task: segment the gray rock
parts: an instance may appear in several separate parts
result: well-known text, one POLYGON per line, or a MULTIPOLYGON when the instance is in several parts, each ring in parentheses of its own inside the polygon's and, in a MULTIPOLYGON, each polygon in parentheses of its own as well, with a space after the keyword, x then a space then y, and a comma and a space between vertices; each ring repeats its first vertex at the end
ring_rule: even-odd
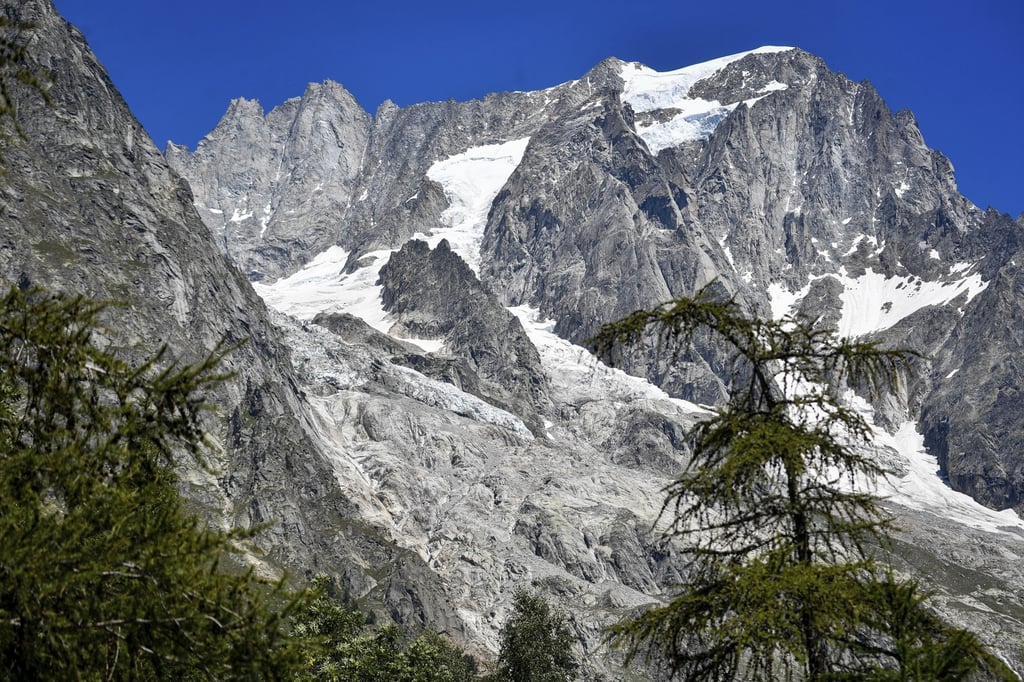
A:
POLYGON ((479 377, 478 394, 493 403, 522 417, 537 435, 543 432, 543 415, 551 411, 547 390, 547 380, 543 373, 539 356, 516 317, 498 303, 495 297, 485 292, 474 274, 458 255, 454 254, 444 239, 433 251, 422 241, 410 240, 380 270, 384 309, 395 314, 399 327, 416 338, 444 338, 447 352, 466 361, 471 371, 479 377))

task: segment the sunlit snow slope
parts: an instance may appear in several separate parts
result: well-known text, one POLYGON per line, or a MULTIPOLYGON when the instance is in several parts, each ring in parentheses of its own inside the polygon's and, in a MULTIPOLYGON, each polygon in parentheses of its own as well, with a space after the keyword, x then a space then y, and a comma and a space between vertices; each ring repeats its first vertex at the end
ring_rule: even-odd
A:
MULTIPOLYGON (((847 276, 843 267, 838 274, 823 275, 838 281, 843 286, 841 315, 837 330, 841 336, 858 337, 887 329, 916 312, 930 306, 946 305, 963 294, 967 303, 984 290, 988 284, 976 273, 967 274, 974 267, 968 263, 959 263, 950 268, 950 275, 943 281, 926 281, 916 277, 887 277, 868 268, 863 275, 855 278, 847 276)), ((777 283, 769 286, 768 293, 772 304, 773 318, 780 319, 795 312, 796 308, 810 290, 810 283, 798 292, 792 292, 782 285, 777 283)))
MULTIPOLYGON (((749 54, 779 52, 794 49, 789 47, 766 46, 757 49, 666 72, 658 72, 638 63, 624 63, 620 74, 624 82, 623 100, 637 113, 663 111, 673 114, 667 121, 638 126, 637 132, 654 154, 689 140, 707 139, 715 128, 739 103, 723 105, 719 102, 689 95, 694 83, 711 76, 725 67, 749 54)), ((775 82, 763 89, 764 94, 789 87, 785 84, 775 82)), ((758 97, 746 102, 751 105, 758 97)))

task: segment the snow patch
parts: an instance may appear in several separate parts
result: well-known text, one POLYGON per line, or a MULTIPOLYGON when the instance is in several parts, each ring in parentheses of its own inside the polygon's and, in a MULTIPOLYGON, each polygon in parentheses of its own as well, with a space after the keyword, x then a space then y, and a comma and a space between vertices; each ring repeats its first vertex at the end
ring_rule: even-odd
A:
POLYGON ((913 277, 897 277, 889 278, 868 268, 864 275, 854 279, 843 275, 831 275, 843 283, 842 314, 837 330, 841 336, 856 337, 889 328, 917 311, 929 306, 943 305, 966 292, 968 301, 986 288, 987 284, 978 273, 949 282, 929 282, 913 277))
MULTIPOLYGON (((717 126, 739 103, 723 105, 716 100, 706 100, 688 95, 694 84, 713 75, 729 64, 750 54, 783 52, 793 48, 767 46, 667 72, 659 72, 637 63, 623 64, 619 73, 624 83, 622 98, 637 114, 660 110, 671 110, 677 112, 669 121, 637 126, 637 132, 654 154, 687 141, 707 139, 717 126)), ((787 88, 786 84, 773 81, 759 91, 765 94, 787 88)), ((761 98, 755 98, 745 102, 749 105, 761 98)))
POLYGON ((252 211, 240 212, 238 208, 235 208, 229 222, 239 223, 249 219, 253 217, 252 211))
POLYGON ((445 227, 428 235, 416 234, 415 238, 423 239, 433 248, 443 239, 447 239, 451 247, 475 272, 479 272, 480 248, 489 210, 495 198, 521 161, 529 142, 529 137, 498 144, 478 146, 433 164, 427 171, 427 178, 441 184, 450 205, 442 214, 441 219, 445 227))
POLYGON ((773 80, 757 91, 760 93, 767 94, 771 92, 785 90, 789 87, 787 84, 780 82, 776 80, 773 80))
POLYGON ((773 320, 780 320, 795 313, 796 308, 799 303, 809 292, 810 284, 796 292, 791 292, 784 284, 778 283, 773 283, 768 286, 767 292, 769 299, 773 320))
MULTIPOLYGON (((839 273, 812 277, 808 285, 795 293, 780 283, 773 284, 768 287, 773 319, 781 319, 790 314, 807 294, 812 282, 823 277, 832 277, 844 285, 841 296, 842 312, 836 329, 841 337, 858 337, 889 328, 922 308, 946 304, 965 293, 968 302, 984 290, 988 284, 976 273, 945 281, 927 281, 911 276, 887 278, 869 268, 858 278, 849 277, 842 268, 839 273)), ((968 263, 958 263, 949 269, 954 276, 973 267, 968 263)))
MULTIPOLYGON (((853 255, 858 249, 861 242, 867 240, 877 249, 878 245, 878 240, 876 237, 868 235, 858 235, 854 240, 851 246, 842 256, 845 257, 853 255)), ((847 219, 843 222, 844 226, 851 219, 847 219)))
POLYGON ((272 208, 269 201, 264 208, 260 221, 261 229, 259 236, 260 239, 262 239, 267 229, 272 212, 272 208))
POLYGON ((1016 535, 1024 528, 1024 521, 1011 509, 995 511, 983 506, 967 495, 954 491, 940 477, 937 459, 926 451, 923 437, 918 431, 916 421, 905 421, 892 436, 879 429, 875 430, 875 444, 891 447, 896 450, 909 465, 909 472, 901 477, 893 477, 880 483, 880 493, 886 494, 895 502, 909 508, 928 511, 973 528, 995 533, 1010 532, 1016 535))

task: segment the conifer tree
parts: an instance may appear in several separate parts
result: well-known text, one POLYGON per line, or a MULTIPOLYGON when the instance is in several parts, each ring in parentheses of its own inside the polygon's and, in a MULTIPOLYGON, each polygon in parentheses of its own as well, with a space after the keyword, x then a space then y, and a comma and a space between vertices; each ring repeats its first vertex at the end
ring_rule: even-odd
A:
POLYGON ((225 572, 221 566, 245 533, 223 533, 210 529, 183 508, 173 467, 176 457, 202 462, 204 441, 201 418, 206 387, 220 379, 214 372, 221 350, 196 365, 169 365, 160 354, 135 367, 94 342, 103 307, 80 298, 62 298, 12 289, 0 299, 0 680, 87 679, 284 679, 297 659, 298 640, 288 640, 283 626, 293 600, 279 582, 269 583, 246 571, 225 572))
MULTIPOLYGON (((874 481, 888 472, 860 446, 872 438, 871 426, 844 396, 851 385, 877 392, 895 384, 916 354, 843 338, 805 319, 762 320, 746 316, 735 301, 715 297, 706 289, 692 298, 682 298, 604 326, 591 343, 599 354, 612 361, 636 346, 654 342, 665 353, 688 352, 696 334, 723 345, 729 354, 730 400, 692 431, 693 455, 679 477, 667 487, 662 513, 670 522, 668 534, 687 560, 686 578, 672 601, 612 628, 612 636, 634 655, 642 650, 654 651, 667 662, 672 674, 687 680, 783 680, 868 679, 882 671, 904 671, 910 660, 897 641, 929 643, 928 656, 945 656, 953 646, 970 671, 1008 672, 976 642, 929 615, 922 601, 907 602, 917 587, 912 581, 897 581, 878 563, 877 548, 885 546, 889 520, 870 491, 874 481), (897 633, 891 620, 880 618, 883 595, 903 598, 912 632, 897 633)), ((912 676, 891 679, 929 679, 912 676)))

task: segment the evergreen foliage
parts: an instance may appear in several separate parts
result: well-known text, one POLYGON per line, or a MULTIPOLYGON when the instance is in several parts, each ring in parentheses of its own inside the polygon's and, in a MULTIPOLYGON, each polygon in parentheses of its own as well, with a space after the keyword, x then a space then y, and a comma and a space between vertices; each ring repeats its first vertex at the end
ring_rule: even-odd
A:
POLYGON ((307 644, 301 673, 295 677, 296 681, 339 682, 465 682, 478 678, 476 661, 447 639, 435 633, 425 633, 407 645, 397 626, 389 625, 367 629, 368 618, 348 599, 338 597, 331 581, 322 575, 315 580, 317 596, 297 618, 293 630, 293 636, 307 644))
POLYGON ((591 342, 597 352, 612 361, 631 348, 650 341, 671 354, 688 352, 696 334, 729 349, 730 401, 692 430, 693 455, 679 478, 667 487, 662 513, 670 518, 668 534, 687 557, 686 579, 673 601, 613 627, 611 635, 634 655, 640 651, 656 652, 667 661, 672 674, 687 680, 963 679, 952 672, 1006 672, 971 635, 944 625, 917 599, 914 581, 899 581, 878 565, 872 549, 885 545, 889 520, 869 488, 886 470, 858 445, 871 441, 871 427, 862 415, 848 405, 849 385, 877 392, 895 384, 916 354, 843 338, 803 318, 772 321, 748 318, 734 301, 717 298, 706 289, 694 297, 679 299, 606 325, 591 342), (911 670, 935 665, 947 672, 935 679, 911 670), (957 659, 957 667, 942 667, 940 659, 957 659))
POLYGON ((576 679, 577 662, 572 654, 572 645, 575 639, 564 617, 552 609, 545 599, 521 588, 514 593, 512 613, 502 628, 499 653, 495 670, 488 679, 493 682, 564 682, 576 679))
POLYGON ((0 680, 86 679, 283 679, 297 657, 297 642, 287 639, 282 626, 292 600, 278 583, 267 583, 249 572, 231 575, 220 569, 223 558, 246 533, 216 533, 182 508, 172 464, 176 456, 201 461, 204 443, 200 417, 206 408, 203 391, 221 378, 214 371, 223 349, 195 365, 165 366, 163 353, 135 367, 99 346, 95 339, 103 306, 77 298, 63 298, 12 289, 0 299, 0 680))

